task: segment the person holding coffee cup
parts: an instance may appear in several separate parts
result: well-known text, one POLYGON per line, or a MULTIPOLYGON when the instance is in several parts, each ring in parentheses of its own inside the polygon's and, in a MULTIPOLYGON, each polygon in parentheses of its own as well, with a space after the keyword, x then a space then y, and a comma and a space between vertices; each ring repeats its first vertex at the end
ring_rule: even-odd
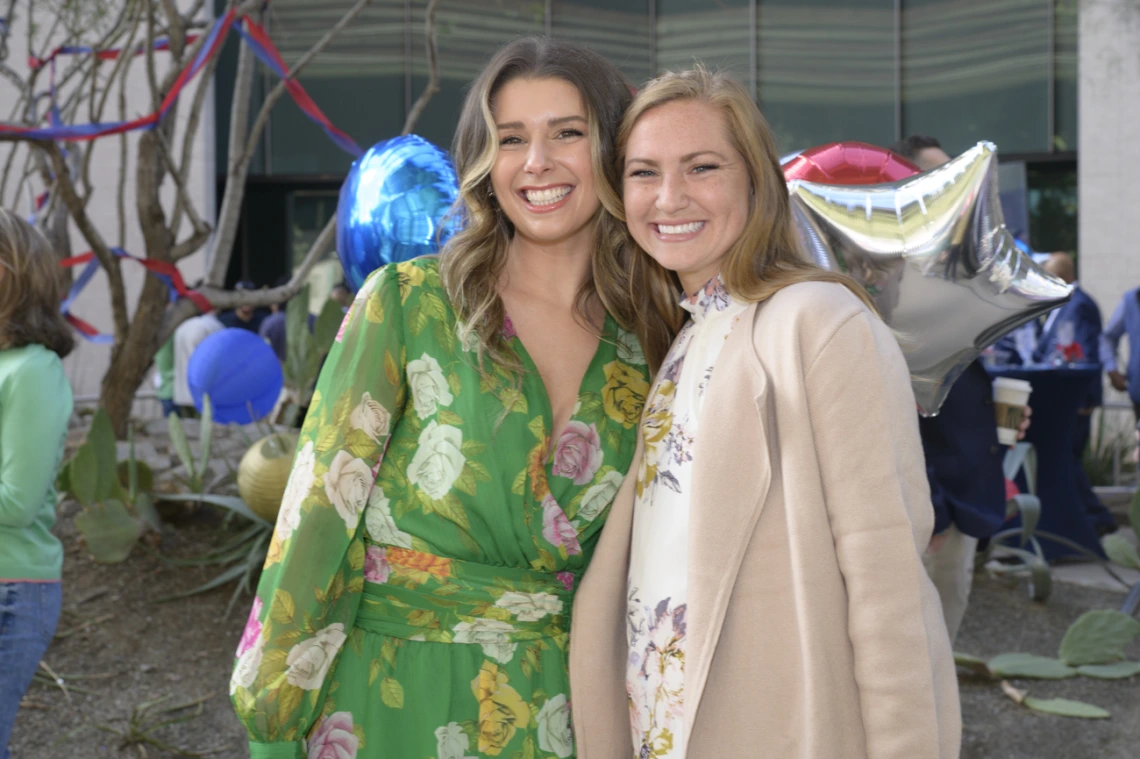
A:
MULTIPOLYGON (((1003 389, 1003 427, 999 427, 995 413, 995 389, 981 362, 972 362, 952 387, 938 415, 918 420, 935 514, 935 530, 923 562, 938 592, 952 643, 966 611, 972 580, 974 557, 979 540, 997 533, 1005 519, 1006 501, 1005 479, 1002 464, 1007 447, 1023 437, 1032 410, 1025 404, 1029 392, 1016 396, 1003 389)), ((914 135, 889 147, 927 171, 950 160, 936 138, 914 135)))

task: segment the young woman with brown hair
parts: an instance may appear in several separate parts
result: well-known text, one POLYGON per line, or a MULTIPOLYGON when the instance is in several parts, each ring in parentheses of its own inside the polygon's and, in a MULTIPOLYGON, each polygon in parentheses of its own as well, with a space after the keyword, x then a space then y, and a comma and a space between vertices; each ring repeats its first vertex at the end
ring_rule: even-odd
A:
POLYGON ((652 290, 631 285, 632 252, 618 247, 624 232, 599 201, 616 179, 611 147, 631 90, 613 64, 575 44, 526 38, 504 46, 475 81, 463 107, 454 145, 465 227, 434 257, 382 267, 359 291, 322 372, 305 424, 253 610, 240 646, 230 689, 236 709, 251 734, 251 757, 364 758, 570 757, 573 753, 567 681, 567 630, 571 600, 611 502, 631 462, 651 363, 660 361, 672 337, 668 322, 641 317, 654 308, 652 290), (641 322, 654 325, 642 342, 629 330, 641 322))
POLYGON ((621 202, 609 209, 626 223, 636 253, 674 274, 689 321, 677 336, 647 398, 635 471, 619 493, 574 607, 571 666, 575 729, 580 759, 755 757, 790 759, 952 759, 958 756, 960 721, 954 666, 938 599, 920 561, 934 523, 910 381, 899 346, 861 288, 845 276, 818 269, 802 257, 771 132, 746 89, 728 76, 700 69, 663 75, 639 92, 623 121, 616 150, 622 171, 621 202))

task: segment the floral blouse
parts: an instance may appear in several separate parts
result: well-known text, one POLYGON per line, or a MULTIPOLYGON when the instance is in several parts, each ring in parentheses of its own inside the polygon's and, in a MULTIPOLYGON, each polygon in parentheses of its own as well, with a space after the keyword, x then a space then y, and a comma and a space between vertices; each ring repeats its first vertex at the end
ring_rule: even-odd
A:
POLYGON ((649 387, 644 359, 636 339, 607 318, 602 339, 582 382, 572 418, 553 440, 551 407, 538 371, 507 322, 504 335, 525 366, 521 378, 488 364, 489 376, 479 372, 475 346, 445 297, 435 258, 386 266, 369 277, 350 309, 324 368, 308 412, 255 602, 239 646, 230 691, 238 715, 250 734, 251 759, 306 756, 310 759, 532 757, 573 756, 567 666, 569 616, 575 583, 590 559, 606 515, 634 453, 637 423, 649 387))
POLYGON ((627 636, 629 652, 626 677, 635 758, 642 759, 679 759, 685 755, 684 716, 684 677, 689 517, 693 452, 706 388, 725 340, 747 305, 731 298, 718 275, 693 296, 682 298, 681 306, 692 316, 676 339, 653 386, 641 427, 646 447, 636 489, 628 585, 627 636))

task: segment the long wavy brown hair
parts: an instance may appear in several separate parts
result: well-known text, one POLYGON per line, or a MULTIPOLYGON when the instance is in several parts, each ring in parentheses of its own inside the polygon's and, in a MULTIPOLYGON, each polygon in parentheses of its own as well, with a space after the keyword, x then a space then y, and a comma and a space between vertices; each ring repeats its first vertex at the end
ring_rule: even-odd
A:
POLYGON ((490 174, 499 150, 493 110, 494 97, 506 83, 518 78, 557 78, 574 85, 585 104, 595 184, 603 204, 592 222, 594 228, 591 272, 579 291, 575 310, 583 324, 589 324, 586 305, 594 295, 622 327, 637 334, 652 371, 661 364, 681 319, 662 319, 661 314, 675 311, 676 292, 664 278, 657 287, 638 286, 647 279, 640 272, 644 257, 625 245, 626 228, 606 210, 619 204, 620 172, 614 149, 619 123, 632 98, 632 88, 617 68, 603 57, 573 42, 526 36, 503 46, 475 81, 465 99, 452 146, 459 182, 459 199, 455 213, 461 215, 465 226, 447 242, 440 254, 441 281, 468 333, 477 337, 480 361, 486 356, 497 365, 514 371, 520 368, 517 356, 507 346, 501 332, 506 310, 497 291, 514 229, 492 194, 490 174))
MULTIPOLYGON (((735 297, 748 302, 762 302, 789 284, 807 281, 834 282, 846 286, 874 312, 875 308, 864 288, 848 276, 819 268, 804 256, 791 211, 788 191, 771 131, 765 119, 745 87, 727 73, 711 71, 699 65, 690 70, 666 73, 650 82, 636 95, 623 120, 617 138, 617 164, 623 167, 630 134, 639 119, 654 108, 676 101, 699 101, 721 110, 725 117, 730 142, 742 157, 752 186, 748 216, 743 232, 726 254, 721 267, 721 275, 729 292, 735 297)), ((655 286, 664 276, 669 275, 675 293, 680 292, 680 284, 672 273, 663 271, 626 231, 623 246, 634 250, 642 263, 634 274, 655 286)), ((624 221, 625 213, 620 201, 620 185, 615 185, 615 192, 602 194, 602 199, 613 216, 624 221)), ((680 312, 675 296, 669 309, 680 312)))
POLYGON ((64 279, 58 258, 45 237, 24 220, 7 210, 0 208, 0 351, 40 343, 63 358, 74 348, 74 340, 71 329, 61 313, 60 306, 64 290, 64 279))

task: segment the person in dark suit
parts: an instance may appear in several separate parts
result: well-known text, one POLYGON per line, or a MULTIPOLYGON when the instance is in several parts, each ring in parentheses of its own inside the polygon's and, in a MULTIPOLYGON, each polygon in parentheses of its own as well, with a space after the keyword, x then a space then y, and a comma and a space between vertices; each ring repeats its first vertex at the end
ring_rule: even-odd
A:
MULTIPOLYGON (((1102 324, 1100 309, 1092 298, 1078 286, 1073 258, 1068 253, 1058 252, 1050 255, 1043 266, 1047 271, 1073 286, 1072 297, 1066 304, 1048 313, 1033 356, 1034 363, 1048 363, 1052 357, 1060 354, 1066 342, 1080 344, 1082 361, 1100 364, 1100 343, 1102 324)), ((1090 437, 1092 414, 1103 402, 1103 384, 1099 375, 1094 381, 1090 381, 1082 396, 1078 412, 1077 433, 1073 442, 1074 451, 1078 464, 1076 469, 1079 489, 1085 502, 1085 509, 1097 532, 1102 535, 1117 529, 1115 520, 1093 491, 1081 461, 1090 437)))
MULTIPOLYGON (((1007 449, 999 444, 993 405, 992 380, 980 362, 974 360, 954 383, 937 416, 919 419, 919 424, 935 516, 935 529, 924 559, 927 571, 939 593, 950 638, 952 643, 964 616, 972 583, 974 557, 979 539, 987 538, 998 531, 1005 519, 1006 507, 1005 479, 1002 464, 1007 449)), ((934 137, 913 135, 889 147, 926 171, 951 160, 934 137)), ((1021 434, 1028 426, 1028 407, 1021 434)))

